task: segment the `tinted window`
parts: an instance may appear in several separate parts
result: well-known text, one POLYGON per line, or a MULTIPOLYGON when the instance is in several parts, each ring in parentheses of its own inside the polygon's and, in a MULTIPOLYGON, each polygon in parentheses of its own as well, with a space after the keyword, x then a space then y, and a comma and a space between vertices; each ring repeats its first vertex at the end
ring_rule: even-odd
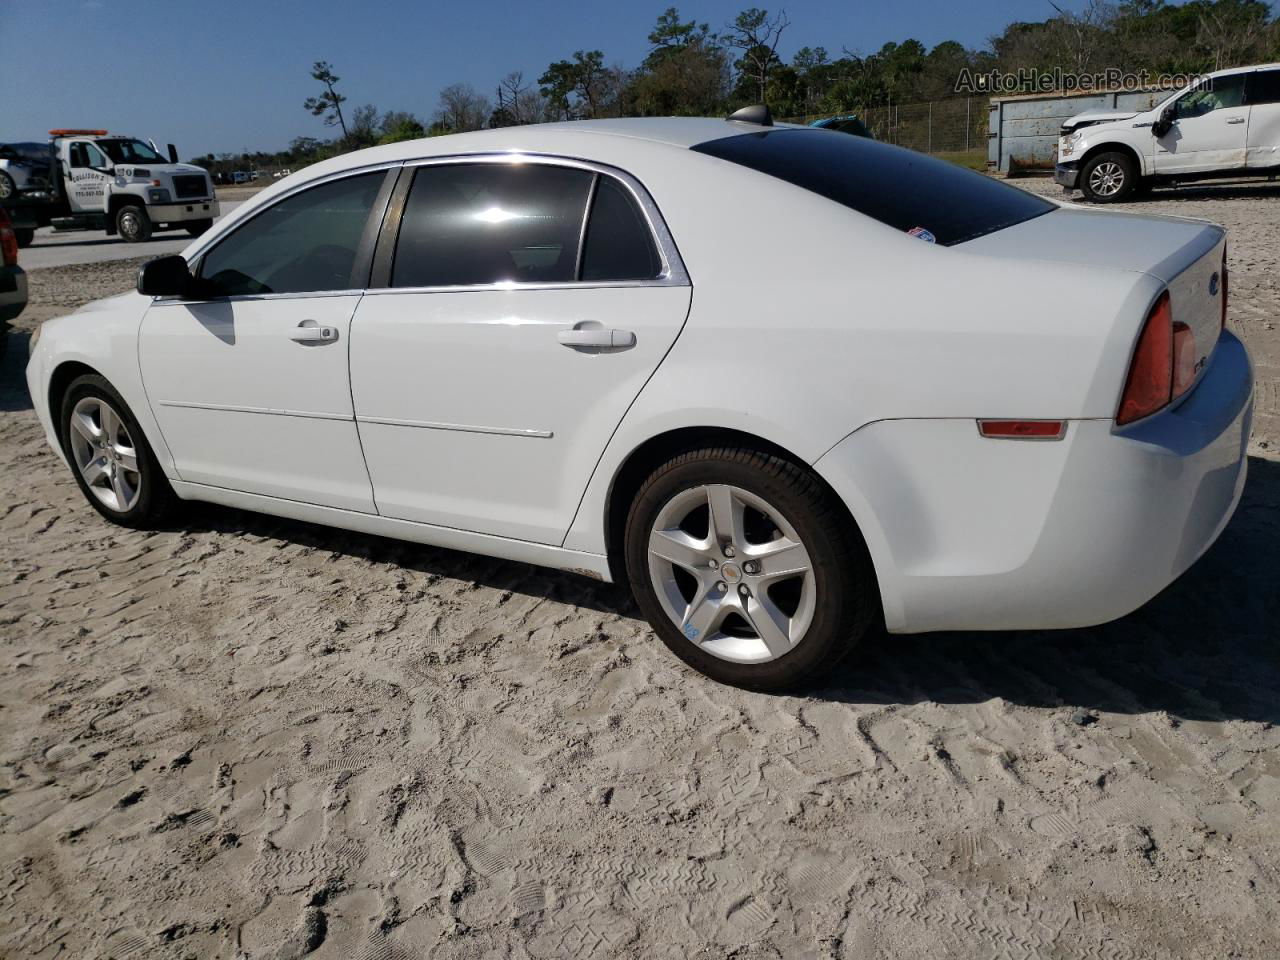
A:
POLYGON ((158 154, 148 145, 136 140, 102 140, 98 142, 103 150, 110 156, 115 163, 163 163, 167 160, 158 154))
POLYGON ((1280 102, 1280 70, 1259 70, 1251 76, 1247 102, 1254 104, 1275 103, 1280 102))
POLYGON ((728 160, 807 189, 903 232, 919 227, 932 233, 939 244, 952 246, 1055 210, 1055 204, 983 175, 925 155, 864 138, 820 130, 770 130, 718 139, 692 147, 695 151, 728 160))
POLYGON ((279 293, 294 293, 363 288, 368 278, 354 278, 352 274, 365 225, 386 174, 380 171, 323 184, 279 201, 240 227, 203 257, 200 271, 209 297, 279 293))
POLYGON ((1178 100, 1176 114, 1179 119, 1195 118, 1217 110, 1243 105, 1244 99, 1245 73, 1208 79, 1185 94, 1178 100))
POLYGON ((491 284, 504 281, 529 282, 569 282, 575 280, 580 236, 593 173, 583 170, 545 165, 504 163, 427 166, 417 170, 405 207, 392 270, 392 286, 403 287, 491 284))
POLYGON ((599 181, 589 219, 582 262, 581 279, 586 281, 638 280, 654 278, 661 272, 661 264, 650 230, 641 210, 625 187, 612 177, 602 176, 599 181))

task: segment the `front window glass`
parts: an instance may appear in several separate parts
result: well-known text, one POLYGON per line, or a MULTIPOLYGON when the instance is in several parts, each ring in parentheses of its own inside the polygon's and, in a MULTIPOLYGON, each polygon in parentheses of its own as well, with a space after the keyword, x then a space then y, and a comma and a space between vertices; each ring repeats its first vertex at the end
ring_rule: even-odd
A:
POLYGON ((128 139, 110 139, 97 141, 99 145, 111 158, 116 163, 125 164, 148 163, 166 163, 167 159, 158 154, 151 146, 138 140, 128 139))
POLYGON ((205 297, 214 297, 359 289, 367 285, 367 278, 352 277, 364 229, 386 173, 378 171, 326 183, 281 200, 237 229, 204 256, 200 270, 205 297))
POLYGON ((1178 100, 1176 112, 1178 119, 1187 119, 1202 116, 1217 110, 1240 106, 1244 103, 1245 74, 1238 74, 1222 77, 1210 78, 1195 86, 1178 100))
POLYGON ((469 163, 425 166, 417 170, 406 203, 396 249, 391 282, 393 287, 423 287, 490 284, 505 282, 572 282, 576 277, 580 236, 593 173, 581 169, 526 163, 469 163))

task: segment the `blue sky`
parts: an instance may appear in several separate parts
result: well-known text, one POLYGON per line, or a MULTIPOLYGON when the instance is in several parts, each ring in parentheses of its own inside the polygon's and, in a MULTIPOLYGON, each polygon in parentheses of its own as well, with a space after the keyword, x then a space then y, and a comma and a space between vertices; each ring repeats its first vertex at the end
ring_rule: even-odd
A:
MULTIPOLYGON (((330 136, 321 121, 305 112, 301 103, 319 87, 308 75, 314 59, 333 62, 350 107, 370 101, 382 109, 410 110, 425 118, 434 113, 439 89, 452 82, 467 81, 489 95, 502 75, 519 68, 534 82, 548 63, 580 49, 602 49, 608 62, 634 67, 648 52, 645 38, 669 0, 646 3, 593 0, 508 0, 439 4, 401 0, 275 0, 245 3, 181 0, 1 0, 0 37, 4 51, 4 93, 0 95, 0 140, 36 139, 55 126, 96 126, 177 144, 184 158, 209 152, 283 148, 296 135, 330 136)), ((1047 0, 918 0, 908 3, 794 0, 783 5, 792 21, 780 49, 785 58, 804 45, 872 52, 887 41, 915 37, 930 46, 948 38, 978 47, 1012 19, 1041 19, 1053 13, 1047 0)), ((721 27, 751 1, 705 1, 679 4, 681 15, 721 27)), ((1060 0, 1060 6, 1079 10, 1085 0, 1060 0)))

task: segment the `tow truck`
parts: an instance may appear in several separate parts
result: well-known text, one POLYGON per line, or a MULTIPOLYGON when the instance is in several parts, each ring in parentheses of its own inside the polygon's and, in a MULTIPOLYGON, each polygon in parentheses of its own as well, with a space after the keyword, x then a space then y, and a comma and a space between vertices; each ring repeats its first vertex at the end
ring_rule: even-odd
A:
POLYGON ((94 229, 130 242, 145 242, 155 230, 182 229, 195 238, 205 232, 220 213, 211 176, 203 168, 178 162, 176 147, 169 143, 166 158, 153 142, 96 129, 58 129, 50 130, 50 165, 48 178, 34 178, 2 201, 20 236, 29 241, 33 229, 51 224, 57 229, 94 229))

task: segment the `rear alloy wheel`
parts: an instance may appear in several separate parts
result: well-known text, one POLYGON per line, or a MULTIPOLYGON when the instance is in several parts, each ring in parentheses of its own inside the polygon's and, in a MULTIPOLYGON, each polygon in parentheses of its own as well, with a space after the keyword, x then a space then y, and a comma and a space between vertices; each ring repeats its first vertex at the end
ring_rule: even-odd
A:
POLYGON ((1138 184, 1138 174, 1131 157, 1124 153, 1109 152, 1098 155, 1087 162, 1082 170, 1080 184, 1085 197, 1092 202, 1106 203, 1124 201, 1134 192, 1138 184))
POLYGON ((116 229, 119 235, 127 242, 146 242, 152 234, 152 224, 144 207, 138 205, 130 204, 120 208, 116 215, 116 229))
POLYGON ((0 171, 0 202, 5 202, 13 200, 16 194, 16 188, 15 183, 11 176, 5 171, 0 171))
POLYGON ((143 528, 152 526, 166 514, 176 499, 132 413, 122 399, 104 378, 93 374, 76 379, 67 390, 62 406, 62 441, 76 481, 87 500, 105 517, 124 526, 143 528))
POLYGON ((878 609, 874 581, 862 542, 848 518, 813 474, 781 458, 743 449, 719 448, 686 453, 661 466, 642 486, 628 519, 626 551, 629 578, 640 606, 666 645, 687 663, 718 681, 756 689, 779 689, 796 684, 820 668, 829 668, 867 632, 878 609))

